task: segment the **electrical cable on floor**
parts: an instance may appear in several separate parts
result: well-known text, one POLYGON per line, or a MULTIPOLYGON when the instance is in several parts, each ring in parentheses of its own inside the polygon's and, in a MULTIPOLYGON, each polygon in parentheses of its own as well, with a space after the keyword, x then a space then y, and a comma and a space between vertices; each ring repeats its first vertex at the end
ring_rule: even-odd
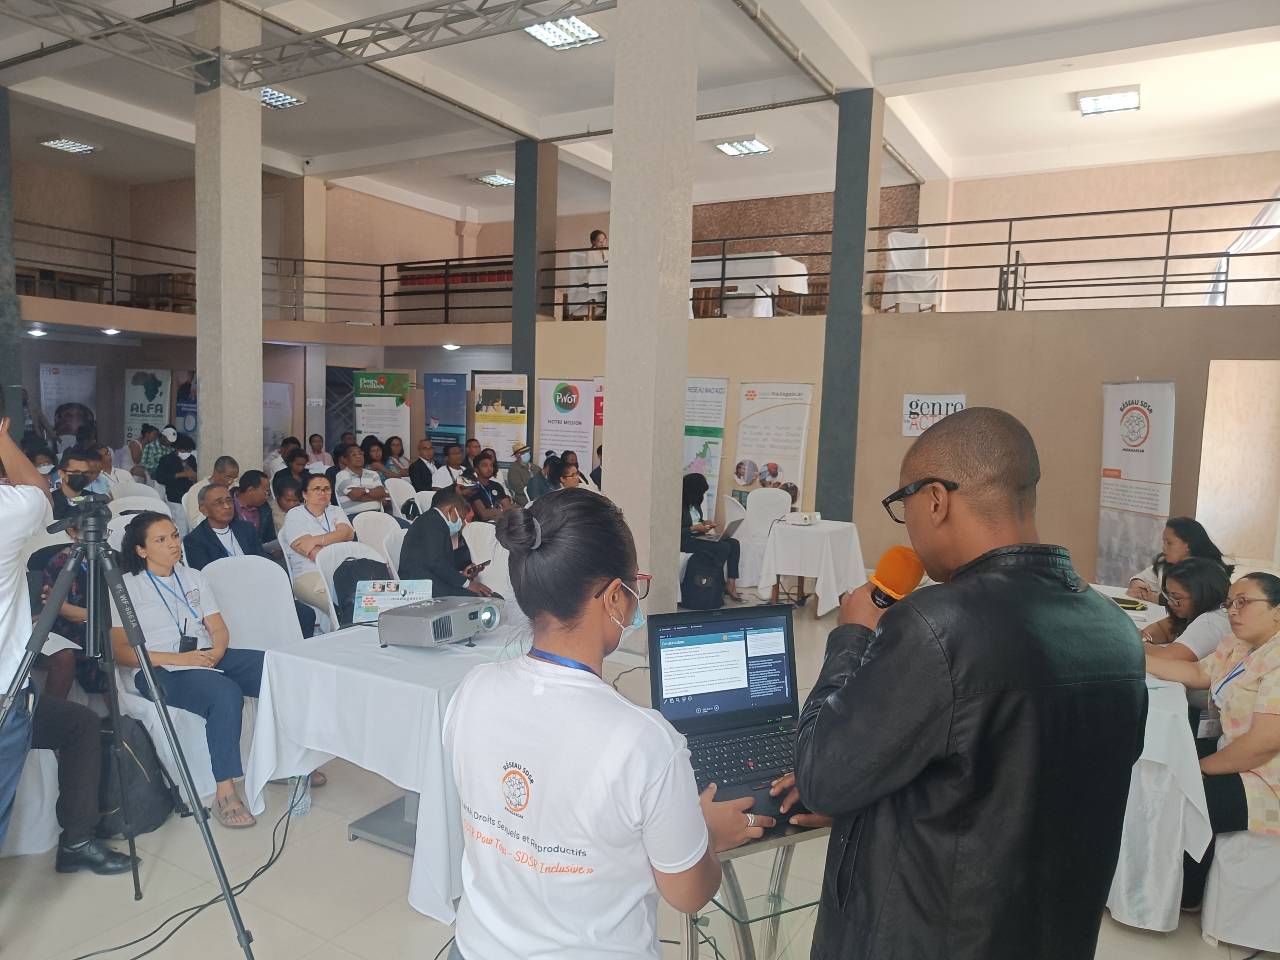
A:
POLYGON ((432 960, 439 960, 443 956, 445 952, 454 942, 455 938, 451 936, 441 948, 432 960))

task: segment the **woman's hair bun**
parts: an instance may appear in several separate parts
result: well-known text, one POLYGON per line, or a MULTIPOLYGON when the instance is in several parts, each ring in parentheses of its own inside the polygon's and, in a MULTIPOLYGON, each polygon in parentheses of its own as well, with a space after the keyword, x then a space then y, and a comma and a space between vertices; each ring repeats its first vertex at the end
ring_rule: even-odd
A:
POLYGON ((539 547, 542 539, 539 521, 525 508, 521 507, 503 512, 496 522, 496 540, 514 556, 526 555, 539 547))

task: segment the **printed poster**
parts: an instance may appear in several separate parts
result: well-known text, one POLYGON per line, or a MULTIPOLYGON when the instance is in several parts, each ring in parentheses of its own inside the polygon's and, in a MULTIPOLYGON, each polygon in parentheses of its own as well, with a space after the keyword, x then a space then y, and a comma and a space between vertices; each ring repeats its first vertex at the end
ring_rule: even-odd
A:
POLYGON ((383 611, 414 603, 432 599, 432 581, 419 579, 359 581, 356 588, 352 623, 376 623, 383 611))
POLYGON ((127 369, 125 373, 125 441, 139 438, 143 424, 149 424, 162 429, 169 422, 169 405, 171 378, 171 371, 167 369, 127 369))
POLYGON ((468 374, 426 374, 423 381, 424 387, 426 436, 432 440, 437 463, 443 463, 444 449, 447 444, 465 442, 466 432, 468 374))
POLYGON ((513 444, 525 442, 527 437, 527 380, 525 374, 503 373, 473 373, 472 387, 475 399, 475 435, 483 448, 491 448, 498 454, 499 462, 505 466, 510 464, 513 444))
MULTIPOLYGON (((538 384, 538 428, 535 448, 540 451, 552 449, 558 452, 573 450, 578 454, 580 463, 588 462, 594 451, 594 382, 590 380, 539 379, 538 384)), ((499 454, 511 455, 509 448, 499 454)))
POLYGON ((175 393, 174 400, 174 423, 178 431, 190 435, 196 442, 198 448, 198 408, 196 382, 196 374, 194 370, 176 370, 174 374, 175 393))
POLYGON ((902 437, 918 437, 934 424, 945 417, 966 407, 966 394, 937 395, 933 394, 904 394, 903 403, 902 437))
POLYGON ((264 460, 270 453, 278 448, 282 440, 293 433, 292 383, 263 382, 263 438, 264 460))
POLYGON ((604 423, 604 381, 603 377, 596 377, 593 382, 594 392, 594 425, 598 428, 603 427, 604 423))
POLYGON ((788 492, 794 505, 798 505, 803 484, 809 417, 813 388, 811 384, 780 383, 745 383, 742 387, 738 426, 737 461, 734 468, 734 495, 741 499, 752 489, 767 487, 779 488, 788 492))
POLYGON ((83 425, 96 425, 96 367, 91 365, 72 365, 41 363, 39 369, 40 407, 58 442, 59 451, 74 446, 78 429, 83 425))
POLYGON ((1175 405, 1173 382, 1127 382, 1103 384, 1102 462, 1096 579, 1103 584, 1124 585, 1158 553, 1163 529, 1168 518, 1172 472, 1175 405))
POLYGON ((727 404, 728 379, 689 378, 686 387, 684 441, 684 473, 699 473, 706 477, 709 488, 702 505, 703 516, 709 519, 715 516, 727 404))
POLYGON ((411 447, 410 407, 409 402, 413 375, 402 372, 373 371, 357 370, 353 376, 356 438, 358 443, 371 434, 382 442, 393 436, 400 436, 406 450, 411 447))

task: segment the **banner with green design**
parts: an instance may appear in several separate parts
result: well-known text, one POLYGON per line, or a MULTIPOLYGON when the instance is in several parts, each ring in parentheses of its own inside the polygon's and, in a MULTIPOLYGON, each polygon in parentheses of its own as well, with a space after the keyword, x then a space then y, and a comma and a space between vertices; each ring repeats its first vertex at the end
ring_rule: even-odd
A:
POLYGON ((384 442, 391 436, 400 436, 406 450, 414 448, 411 435, 409 398, 412 385, 412 375, 408 373, 381 371, 356 371, 353 378, 357 443, 362 442, 365 436, 372 435, 384 442))
MULTIPOLYGON (((543 452, 552 450, 559 454, 566 450, 577 452, 580 464, 589 464, 594 449, 595 389, 593 380, 539 379, 538 384, 538 428, 535 441, 536 449, 535 462, 541 464, 543 452)), ((507 454, 511 451, 499 451, 507 454)))
POLYGON ((718 482, 725 424, 728 379, 689 378, 686 390, 684 438, 684 473, 699 473, 706 477, 709 488, 702 505, 703 517, 710 521, 716 514, 718 482))

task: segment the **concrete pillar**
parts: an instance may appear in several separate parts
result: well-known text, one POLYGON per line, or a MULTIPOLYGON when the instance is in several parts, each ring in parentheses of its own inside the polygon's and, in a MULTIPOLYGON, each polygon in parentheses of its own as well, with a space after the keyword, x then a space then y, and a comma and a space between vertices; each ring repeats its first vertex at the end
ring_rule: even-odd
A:
POLYGON ((11 418, 10 429, 15 439, 21 439, 24 427, 21 400, 22 368, 22 332, 20 312, 16 288, 12 185, 12 161, 9 90, 0 86, 0 388, 3 392, 4 412, 11 418))
POLYGON ((550 314, 552 309, 539 306, 544 299, 551 300, 551 292, 541 289, 552 282, 546 269, 554 264, 554 256, 543 252, 554 250, 557 208, 557 178, 558 148, 553 144, 521 139, 516 143, 513 262, 512 317, 512 372, 525 374, 528 381, 528 431, 527 442, 531 443, 536 417, 536 373, 535 368, 537 321, 540 313, 550 314))
MULTIPOLYGON (((305 400, 304 417, 306 434, 316 433, 325 434, 327 361, 327 347, 322 344, 305 346, 305 371, 304 376, 305 400)), ((327 448, 333 448, 338 439, 325 436, 327 448)))
POLYGON ((692 173, 696 108, 698 15, 695 0, 620 0, 610 41, 615 45, 614 162, 611 195, 605 383, 606 399, 605 437, 609 496, 623 509, 636 541, 640 568, 654 577, 647 610, 662 612, 676 609, 679 529, 674 514, 680 498, 687 363, 692 229, 692 173))
MULTIPOLYGON (((195 155, 197 279, 197 371, 200 388, 201 464, 210 463, 212 455, 231 454, 244 466, 262 462, 262 266, 261 109, 258 92, 221 86, 195 95, 195 155)), ((206 47, 235 50, 261 43, 260 21, 256 16, 218 0, 196 10, 196 42, 206 47)))
POLYGON ((455 226, 458 242, 457 257, 462 258, 471 258, 477 256, 477 243, 482 224, 476 222, 458 221, 455 226))
POLYGON ((875 257, 866 253, 868 246, 883 246, 878 241, 868 245, 868 228, 878 223, 881 160, 883 137, 883 97, 872 89, 847 90, 837 95, 838 123, 829 304, 825 332, 819 434, 816 507, 827 519, 849 521, 853 520, 853 483, 857 441, 863 314, 867 307, 864 295, 865 271, 875 257))

